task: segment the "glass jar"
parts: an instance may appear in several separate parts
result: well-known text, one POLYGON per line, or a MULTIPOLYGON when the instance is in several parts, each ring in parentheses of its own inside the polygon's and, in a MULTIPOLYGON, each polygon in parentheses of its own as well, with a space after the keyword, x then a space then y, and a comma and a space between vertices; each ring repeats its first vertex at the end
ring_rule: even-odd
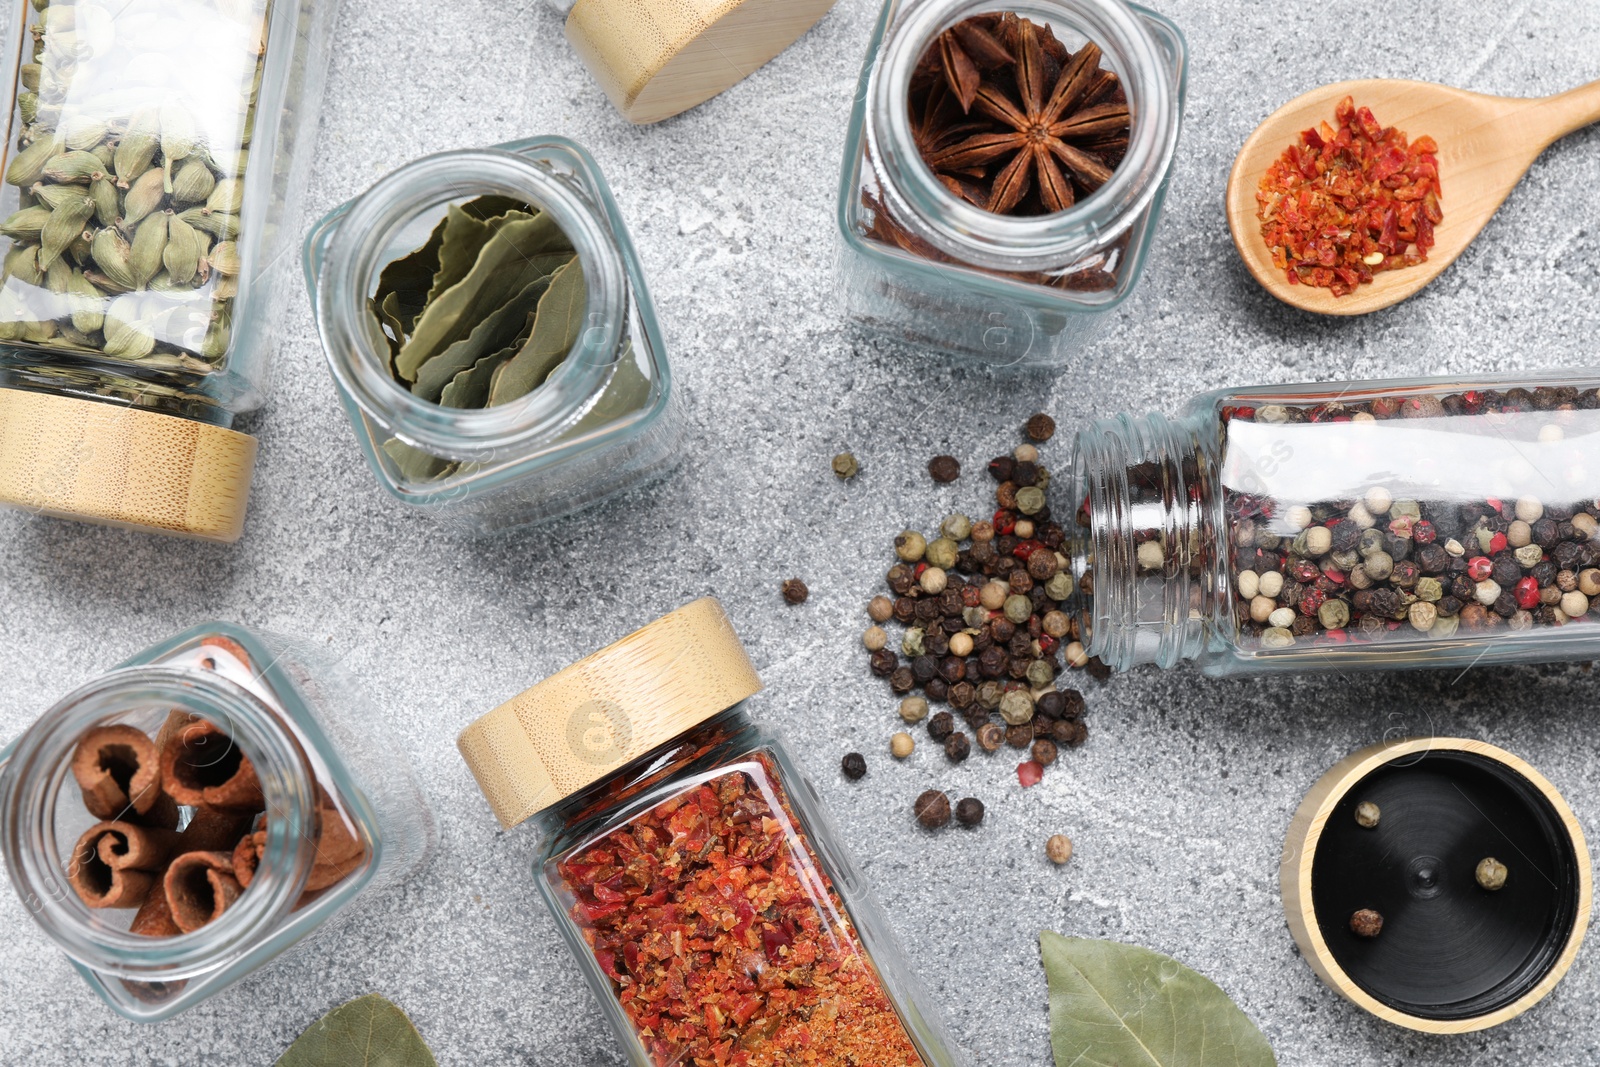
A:
POLYGON ((399 883, 423 864, 436 837, 433 821, 402 758, 370 733, 377 712, 332 663, 292 639, 217 623, 197 627, 149 649, 64 698, 8 748, 0 781, 0 846, 10 879, 24 905, 106 1003, 129 1020, 164 1020, 229 987, 327 923, 361 896, 399 883), (112 854, 129 852, 155 850, 143 861, 118 864, 112 854))
POLYGON ((674 466, 680 423, 670 368, 640 264, 614 199, 596 163, 582 147, 560 138, 542 138, 489 149, 447 152, 410 163, 320 221, 306 239, 305 270, 329 367, 363 452, 386 493, 430 516, 482 534, 556 518, 661 476, 674 466), (391 346, 369 305, 385 267, 419 248, 449 209, 482 197, 507 197, 548 213, 576 250, 587 286, 587 308, 569 353, 544 383, 520 400, 476 410, 443 406, 407 390, 390 373, 391 346))
POLYGON ((1178 417, 1120 415, 1079 433, 1066 500, 1076 511, 1065 550, 1081 580, 1076 610, 1088 653, 1116 669, 1194 660, 1208 673, 1458 667, 1595 657, 1600 640, 1600 375, 1581 372, 1516 378, 1426 379, 1263 387, 1202 394, 1178 417))
POLYGON ((0 503, 54 515, 230 542, 241 533, 256 452, 256 440, 231 428, 236 416, 260 407, 266 395, 269 357, 281 322, 299 197, 305 183, 338 4, 294 0, 39 0, 14 6, 5 59, 16 86, 0 204, 4 282, 0 286, 0 503))
POLYGON ((839 208, 841 244, 838 292, 848 314, 862 325, 910 345, 1002 365, 1060 367, 1084 348, 1111 311, 1126 299, 1140 275, 1159 217, 1181 124, 1186 78, 1186 45, 1177 27, 1155 13, 1114 0, 887 0, 867 57, 847 139, 839 208), (1032 216, 999 215, 954 194, 924 161, 917 144, 924 116, 912 116, 908 102, 921 59, 949 28, 975 15, 1008 11, 1050 28, 1064 47, 1077 53, 1089 41, 1103 49, 1103 65, 1118 77, 1133 119, 1126 154, 1102 187, 1064 211, 1032 216))
POLYGON ((804 1048, 808 1062, 898 1067, 963 1064, 911 978, 861 875, 843 851, 814 791, 774 737, 747 719, 742 702, 762 685, 717 600, 694 602, 540 684, 478 721, 461 736, 460 748, 506 830, 536 815, 541 841, 534 877, 633 1067, 709 1062, 736 1048, 768 1062, 797 1062, 804 1048))

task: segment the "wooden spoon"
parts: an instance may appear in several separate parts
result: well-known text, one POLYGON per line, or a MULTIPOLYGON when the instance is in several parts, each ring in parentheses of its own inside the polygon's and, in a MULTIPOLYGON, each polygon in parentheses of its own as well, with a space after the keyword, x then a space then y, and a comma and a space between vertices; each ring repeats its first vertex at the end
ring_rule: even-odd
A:
POLYGON ((1600 120, 1600 81, 1552 97, 1532 99, 1494 97, 1424 82, 1379 79, 1335 83, 1295 98, 1264 121, 1245 142, 1232 169, 1226 195, 1228 220, 1238 252, 1257 281, 1279 300, 1306 311, 1343 316, 1359 315, 1398 303, 1425 287, 1468 247, 1541 152, 1557 139, 1600 120), (1325 121, 1334 125, 1336 104, 1346 96, 1353 96, 1357 107, 1368 106, 1383 124, 1400 128, 1411 140, 1427 134, 1437 142, 1444 221, 1436 228, 1436 243, 1423 264, 1377 274, 1373 281, 1340 298, 1327 289, 1289 283, 1285 272, 1277 268, 1261 235, 1255 195, 1265 171, 1303 131, 1325 121))

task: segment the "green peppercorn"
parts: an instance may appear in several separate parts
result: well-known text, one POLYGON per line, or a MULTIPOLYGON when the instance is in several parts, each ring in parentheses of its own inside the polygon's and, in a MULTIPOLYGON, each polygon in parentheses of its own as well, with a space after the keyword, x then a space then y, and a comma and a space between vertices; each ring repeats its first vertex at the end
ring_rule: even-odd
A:
POLYGON ((946 518, 941 526, 941 532, 943 536, 958 543, 966 540, 972 535, 973 525, 968 516, 959 513, 955 513, 946 518))
POLYGON ((1005 693, 999 702, 999 711, 1003 719, 1009 724, 1014 726, 1030 722, 1034 717, 1035 703, 1031 694, 1024 690, 1016 689, 1005 693))
POLYGON ((1012 594, 1004 601, 1003 612, 1007 620, 1016 625, 1021 625, 1027 622, 1033 611, 1032 603, 1028 597, 1018 594, 1012 594))
POLYGON ((1442 584, 1438 579, 1430 577, 1419 578, 1415 591, 1419 600, 1430 603, 1435 603, 1442 599, 1444 594, 1444 589, 1442 584))
POLYGON ((1026 515, 1035 515, 1044 508, 1046 503, 1044 491, 1036 486, 1028 486, 1018 489, 1016 496, 1016 505, 1018 510, 1026 515))
POLYGON ((1491 892, 1500 890, 1505 886, 1509 872, 1505 865, 1493 857, 1486 857, 1478 864, 1475 871, 1475 878, 1480 887, 1491 892))
POLYGON ((1328 630, 1342 629, 1348 624, 1350 617, 1349 605, 1341 599, 1336 598, 1325 601, 1318 609, 1317 613, 1319 622, 1328 630))
POLYGON ((1047 660, 1037 659, 1029 663, 1026 670, 1026 680, 1035 689, 1042 689, 1051 683, 1055 676, 1055 670, 1047 660))
POLYGON ((913 563, 922 560, 927 547, 927 543, 923 535, 915 531, 906 530, 895 538, 895 548, 898 558, 907 563, 913 563))
POLYGON ((901 649, 906 656, 914 658, 925 654, 925 641, 926 631, 921 627, 911 627, 903 634, 901 649))
POLYGON ((837 454, 832 461, 832 471, 842 480, 847 480, 854 477, 859 472, 859 465, 852 453, 847 451, 837 454))
POLYGON ((932 567, 948 570, 955 567, 959 550, 956 542, 946 537, 940 537, 927 545, 924 556, 927 563, 932 567))
POLYGON ((1068 600, 1075 590, 1075 584, 1070 574, 1063 570, 1047 581, 1044 592, 1052 599, 1058 602, 1068 600))
POLYGON ((949 823, 951 815, 951 806, 948 798, 942 791, 930 789, 921 794, 914 803, 914 813, 921 826, 930 830, 940 829, 949 823))

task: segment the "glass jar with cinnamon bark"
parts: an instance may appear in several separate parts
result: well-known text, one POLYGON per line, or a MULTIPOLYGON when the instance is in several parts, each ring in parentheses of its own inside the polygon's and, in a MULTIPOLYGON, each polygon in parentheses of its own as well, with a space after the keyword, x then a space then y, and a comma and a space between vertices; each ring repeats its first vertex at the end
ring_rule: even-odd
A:
POLYGON ((814 792, 774 736, 748 719, 743 704, 762 684, 717 600, 705 599, 688 605, 532 688, 472 725, 461 737, 460 748, 505 829, 535 817, 542 841, 534 877, 633 1067, 738 1063, 953 1067, 964 1062, 927 1008, 857 870, 843 852, 814 792))
POLYGON ((918 348, 971 357, 996 365, 1060 367, 1079 351, 1132 290, 1143 268, 1162 205, 1178 139, 1185 89, 1185 43, 1176 26, 1154 13, 1116 0, 887 0, 865 64, 848 137, 840 197, 840 300, 860 324, 918 348))
POLYGON ((333 665, 291 639, 210 623, 159 644, 65 697, 6 750, 0 781, 0 850, 15 889, 43 930, 61 946, 93 989, 117 1012, 138 1022, 167 1019, 229 986, 315 931, 362 895, 402 880, 423 863, 435 837, 433 822, 403 761, 369 736, 374 712, 333 665))
POLYGON ((1043 535, 1080 581, 1071 606, 1088 652, 1116 669, 1192 661, 1210 674, 1456 667, 1593 658, 1600 653, 1600 375, 1587 371, 1503 379, 1422 379, 1248 388, 1202 394, 1179 415, 1116 416, 1079 432, 1072 474, 1051 484, 1062 513, 1046 522, 1043 535))

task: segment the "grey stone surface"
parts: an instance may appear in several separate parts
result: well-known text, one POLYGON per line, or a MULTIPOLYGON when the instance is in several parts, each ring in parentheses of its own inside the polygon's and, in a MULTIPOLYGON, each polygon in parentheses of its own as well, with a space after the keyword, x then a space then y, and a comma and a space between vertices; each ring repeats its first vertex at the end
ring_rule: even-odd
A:
POLYGON ((1283 833, 1302 792, 1338 757, 1385 736, 1422 732, 1483 737, 1527 757, 1563 789, 1592 837, 1600 816, 1593 678, 1579 666, 1400 676, 1210 681, 1187 669, 1135 673, 1089 691, 1093 739, 1032 790, 1020 791, 1006 755, 951 766, 927 743, 904 765, 887 758, 894 702, 859 660, 857 637, 895 531, 984 503, 983 459, 1014 444, 1021 419, 1043 408, 1067 430, 1100 413, 1176 406, 1192 392, 1231 384, 1460 371, 1509 371, 1593 362, 1600 319, 1600 130, 1578 134, 1548 152, 1470 252, 1409 304, 1356 321, 1318 320, 1278 307, 1236 263, 1220 206, 1227 167, 1250 128, 1285 99, 1324 82, 1368 74, 1414 77, 1505 95, 1548 94, 1600 76, 1600 12, 1591 0, 1351 0, 1333 5, 1161 0, 1192 43, 1191 99, 1169 206, 1141 287, 1095 352, 1057 378, 1005 379, 920 359, 856 335, 836 315, 830 289, 835 187, 846 119, 878 0, 850 0, 772 66, 706 107, 654 129, 629 128, 585 78, 548 9, 529 0, 346 0, 309 209, 319 214, 412 156, 543 132, 567 133, 591 147, 608 173, 644 257, 685 396, 693 442, 683 468, 662 487, 539 531, 483 544, 452 539, 380 498, 334 399, 303 296, 293 307, 270 407, 255 421, 264 445, 248 532, 237 548, 217 548, 13 515, 0 516, 0 736, 14 735, 65 691, 154 640, 212 616, 307 636, 342 657, 388 714, 371 728, 408 750, 443 830, 436 862, 403 890, 364 903, 344 925, 178 1020, 150 1028, 124 1023, 96 1001, 10 892, 0 893, 0 1062, 33 1066, 268 1064, 324 1010, 367 991, 385 993, 408 1011, 445 1064, 607 1065, 622 1061, 531 885, 532 834, 499 834, 452 742, 471 718, 563 665, 697 594, 723 596, 770 685, 754 710, 787 734, 873 881, 911 960, 975 1064, 1020 1067, 1049 1061, 1038 930, 1132 941, 1176 955, 1218 981, 1263 1028, 1285 1065, 1579 1065, 1600 1062, 1600 973, 1591 944, 1566 982, 1533 1013, 1491 1033, 1451 1040, 1411 1035, 1371 1019, 1329 993, 1297 956, 1282 919, 1276 874, 1283 833), (980 832, 918 833, 908 805, 929 784, 984 798, 990 815, 980 832), (923 464, 940 450, 961 456, 970 473, 951 487, 932 487, 923 464), (1058 831, 1074 836, 1078 855, 1064 871, 1043 861, 1043 839, 1058 831), (827 459, 846 445, 863 459, 863 475, 841 486, 827 459), (792 573, 811 583, 810 604, 785 607, 776 584, 792 573), (841 753, 867 752, 871 775, 852 785, 836 770, 841 753))

